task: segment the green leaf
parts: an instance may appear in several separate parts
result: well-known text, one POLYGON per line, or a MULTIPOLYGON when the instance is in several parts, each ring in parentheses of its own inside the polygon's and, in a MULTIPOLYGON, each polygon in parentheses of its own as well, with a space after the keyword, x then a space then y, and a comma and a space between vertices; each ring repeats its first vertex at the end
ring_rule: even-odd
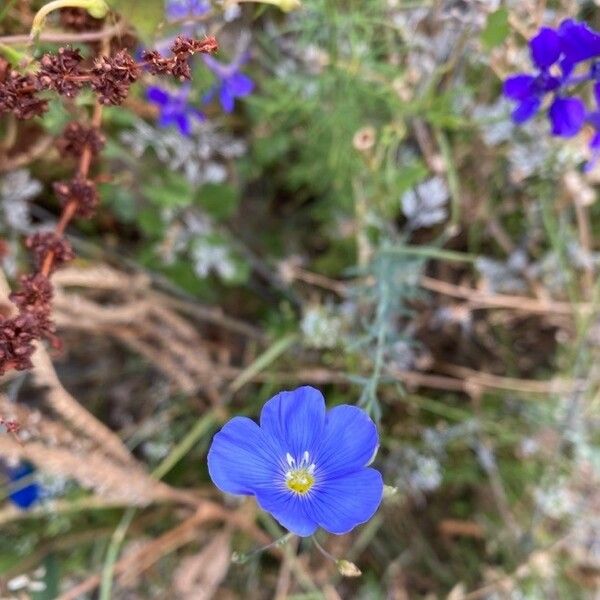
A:
POLYGON ((419 160, 416 160, 400 169, 399 169, 394 180, 393 185, 396 192, 395 201, 405 192, 425 179, 428 173, 428 169, 423 162, 419 160))
POLYGON ((135 28, 142 41, 146 42, 155 38, 157 30, 164 19, 164 5, 162 0, 108 0, 111 9, 121 15, 129 24, 135 28))
POLYGON ((72 117, 66 109, 63 102, 60 98, 53 97, 49 99, 48 110, 43 117, 43 125, 49 134, 50 133, 56 136, 61 134, 67 124, 71 121, 72 117))
POLYGON ((135 113, 122 106, 105 106, 103 110, 103 123, 107 124, 108 123, 120 127, 132 127, 136 124, 137 117, 135 113))
POLYGON ((154 178, 142 188, 145 197, 153 203, 161 207, 184 207, 192 204, 194 197, 194 192, 190 185, 180 174, 167 171, 161 173, 160 178, 156 177, 154 178))
POLYGON ((489 50, 501 44, 506 38, 510 32, 508 8, 501 8, 490 14, 487 20, 486 26, 481 34, 481 40, 484 47, 489 50))
POLYGON ((160 237, 164 230, 164 224, 157 211, 148 208, 141 211, 138 216, 138 223, 145 234, 151 237, 160 237))
POLYGON ((195 201, 213 217, 218 220, 224 219, 234 214, 237 208, 239 201, 239 194, 237 189, 232 186, 225 184, 214 184, 210 183, 203 186, 199 191, 196 197, 195 201))
POLYGON ((189 259, 182 259, 170 265, 162 265, 160 271, 162 272, 178 286, 189 293, 200 296, 209 301, 215 301, 218 296, 215 296, 214 283, 208 279, 199 278, 194 271, 189 259))
POLYGON ((53 600, 59 596, 60 580, 60 566, 55 555, 51 554, 44 559, 45 574, 43 581, 45 585, 43 590, 31 593, 31 600, 53 600))
POLYGON ((108 183, 99 184, 99 190, 103 205, 111 210, 119 220, 125 223, 131 223, 135 222, 137 215, 137 207, 135 198, 130 189, 127 188, 120 184, 108 183))

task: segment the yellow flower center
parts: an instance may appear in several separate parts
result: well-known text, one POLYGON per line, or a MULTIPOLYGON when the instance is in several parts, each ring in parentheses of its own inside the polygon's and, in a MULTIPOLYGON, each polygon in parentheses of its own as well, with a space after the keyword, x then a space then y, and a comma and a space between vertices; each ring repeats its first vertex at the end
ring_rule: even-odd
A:
POLYGON ((286 455, 286 461, 289 467, 285 475, 285 482, 288 489, 297 494, 304 494, 308 493, 315 483, 314 473, 316 468, 315 464, 311 462, 309 452, 305 451, 302 456, 302 458, 298 461, 288 453, 286 455))
POLYGON ((314 483, 314 476, 306 469, 297 469, 299 470, 289 471, 286 475, 286 484, 288 488, 294 492, 301 494, 305 494, 310 490, 314 483))

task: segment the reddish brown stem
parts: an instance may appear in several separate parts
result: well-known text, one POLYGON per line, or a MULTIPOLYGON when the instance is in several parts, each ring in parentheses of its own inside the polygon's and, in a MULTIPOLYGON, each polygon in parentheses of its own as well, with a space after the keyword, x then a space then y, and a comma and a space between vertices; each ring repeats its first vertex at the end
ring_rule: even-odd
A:
MULTIPOLYGON (((75 215, 78 207, 77 199, 73 199, 68 202, 65 205, 59 221, 56 226, 55 232, 58 237, 62 237, 64 234, 68 225, 75 215)), ((78 175, 84 178, 88 175, 91 163, 92 155, 92 150, 90 146, 86 145, 81 155, 78 170, 78 175)), ((46 277, 50 275, 54 261, 55 256, 54 252, 49 251, 44 258, 40 272, 46 277)), ((98 102, 96 102, 92 119, 92 124, 95 128, 99 128, 101 124, 102 114, 102 105, 98 102)))

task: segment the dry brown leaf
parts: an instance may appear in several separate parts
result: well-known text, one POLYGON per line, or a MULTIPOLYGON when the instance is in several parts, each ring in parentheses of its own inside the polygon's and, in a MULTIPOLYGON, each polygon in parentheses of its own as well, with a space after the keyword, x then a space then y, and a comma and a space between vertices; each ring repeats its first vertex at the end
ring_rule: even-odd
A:
POLYGON ((179 599, 186 600, 210 600, 225 577, 229 569, 231 553, 230 541, 231 535, 227 530, 215 536, 200 552, 183 560, 175 573, 173 583, 179 599))

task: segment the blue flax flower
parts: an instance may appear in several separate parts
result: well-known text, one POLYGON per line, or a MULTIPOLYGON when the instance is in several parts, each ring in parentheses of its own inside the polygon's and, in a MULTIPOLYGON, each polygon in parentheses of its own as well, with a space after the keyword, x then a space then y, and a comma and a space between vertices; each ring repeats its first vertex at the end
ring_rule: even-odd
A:
POLYGON ((29 508, 39 501, 41 497, 41 489, 38 483, 32 482, 26 484, 22 486, 19 484, 20 480, 30 477, 35 472, 33 467, 28 463, 21 463, 14 467, 7 467, 7 473, 10 486, 15 489, 9 495, 9 499, 18 507, 25 510, 29 508))
POLYGON ((240 67, 248 61, 248 54, 245 53, 229 64, 224 64, 209 56, 204 54, 203 59, 206 65, 213 73, 217 77, 218 81, 209 91, 204 98, 205 103, 210 102, 218 92, 220 103, 224 111, 228 113, 232 112, 234 107, 235 99, 244 97, 250 94, 254 88, 254 82, 246 75, 240 72, 240 67))
POLYGON ((213 482, 223 491, 231 494, 254 495, 259 505, 292 533, 302 536, 311 536, 319 526, 331 533, 344 534, 370 519, 377 509, 382 499, 383 485, 381 473, 367 466, 375 455, 378 445, 377 427, 362 409, 348 405, 340 405, 327 412, 322 394, 312 387, 307 386, 291 391, 279 393, 263 406, 259 425, 247 417, 234 417, 215 436, 208 454, 208 469, 213 482))
POLYGON ((210 9, 210 4, 205 0, 168 0, 166 4, 166 9, 165 11, 168 21, 177 21, 201 16, 207 13, 210 9))
POLYGON ((172 93, 162 88, 155 86, 150 86, 147 90, 147 99, 159 106, 159 125, 165 127, 172 125, 177 126, 183 135, 190 135, 192 128, 192 118, 202 121, 206 118, 202 112, 188 103, 189 94, 191 89, 189 85, 182 85, 176 93, 172 93))

